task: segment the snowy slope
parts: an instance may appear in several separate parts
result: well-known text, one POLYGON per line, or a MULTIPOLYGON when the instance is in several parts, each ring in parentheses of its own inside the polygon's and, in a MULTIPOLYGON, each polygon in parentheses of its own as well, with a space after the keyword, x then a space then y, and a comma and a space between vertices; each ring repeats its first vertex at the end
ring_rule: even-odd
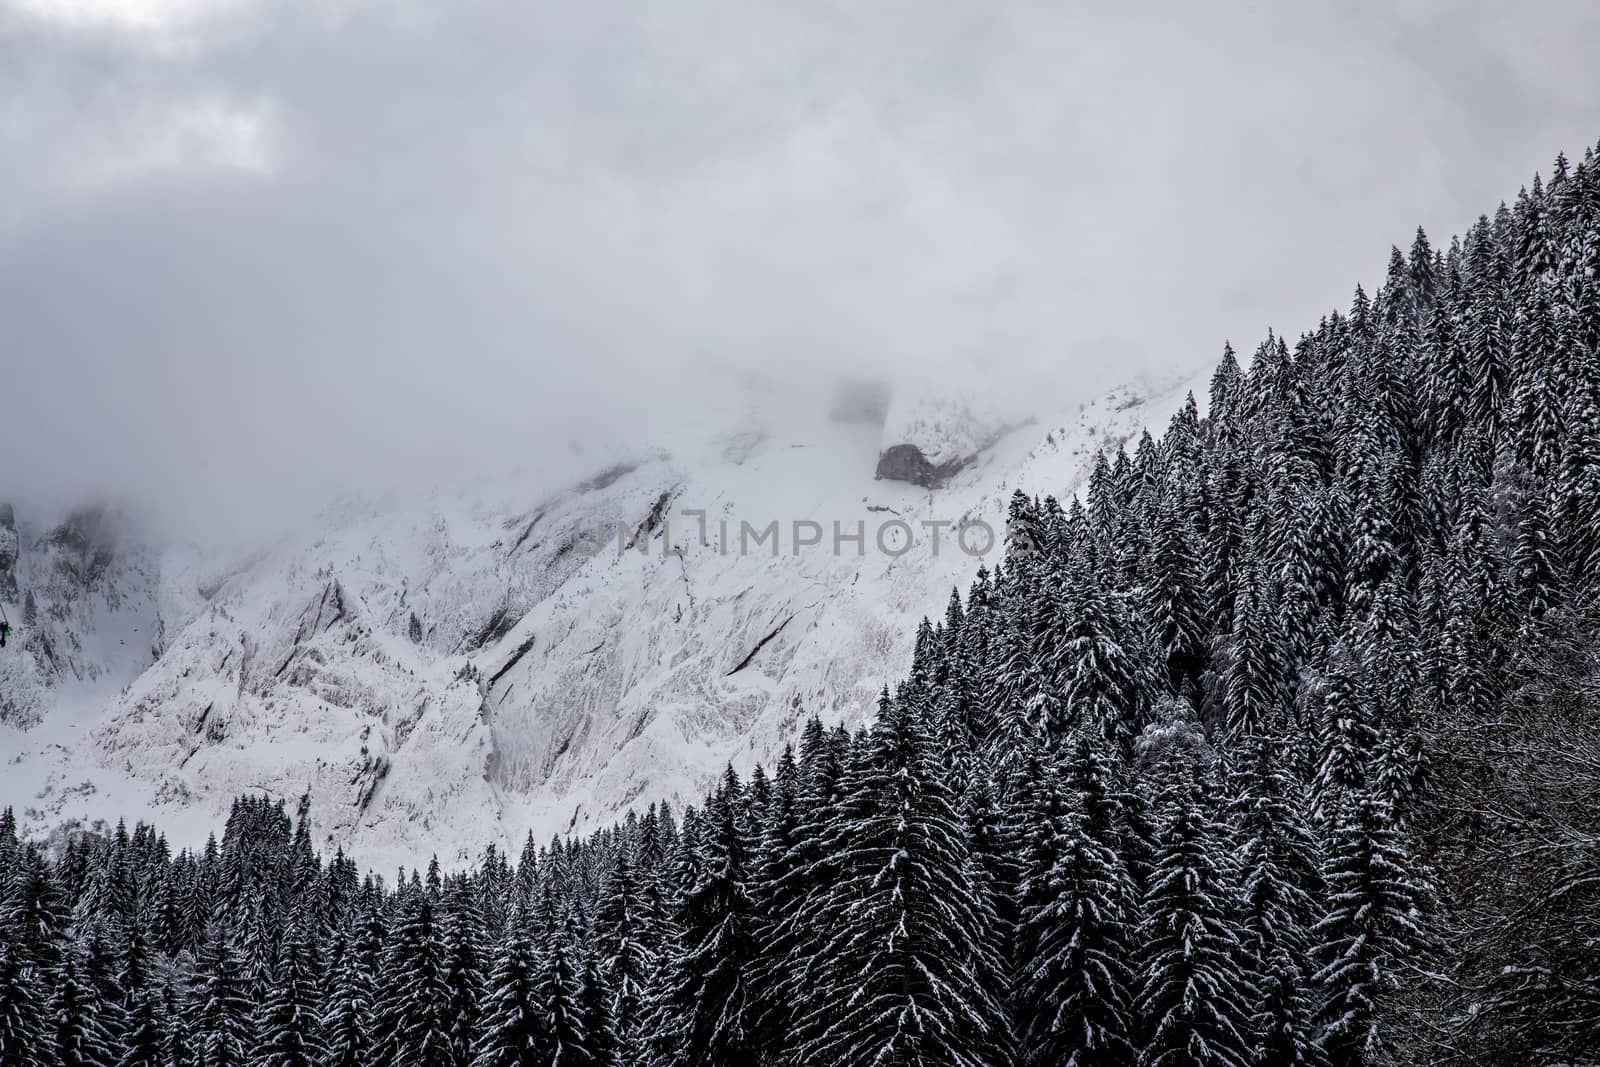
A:
MULTIPOLYGON (((1182 400, 1182 389, 1147 401, 1129 389, 973 444, 978 458, 937 491, 873 477, 881 450, 904 441, 907 425, 746 419, 732 432, 703 431, 603 468, 559 492, 531 492, 525 479, 344 507, 324 518, 317 537, 274 546, 220 575, 192 550, 132 548, 118 573, 121 614, 90 596, 78 625, 95 685, 58 684, 34 694, 48 716, 28 732, 0 724, 7 773, 0 794, 36 832, 65 819, 157 814, 165 826, 204 828, 244 789, 291 797, 311 791, 319 829, 379 868, 439 853, 449 862, 471 858, 490 842, 514 848, 523 837, 594 828, 637 802, 695 799, 726 762, 770 761, 811 712, 857 724, 872 711, 879 688, 904 674, 917 619, 942 612, 952 586, 965 587, 982 561, 986 527, 970 526, 964 552, 954 526, 979 519, 995 532, 988 560, 998 559, 1006 503, 1014 489, 1064 495, 1077 489, 1097 451, 1164 424, 1182 400), (89 645, 138 637, 136 656, 89 645)), ((967 422, 941 424, 942 441, 973 432, 967 422)))

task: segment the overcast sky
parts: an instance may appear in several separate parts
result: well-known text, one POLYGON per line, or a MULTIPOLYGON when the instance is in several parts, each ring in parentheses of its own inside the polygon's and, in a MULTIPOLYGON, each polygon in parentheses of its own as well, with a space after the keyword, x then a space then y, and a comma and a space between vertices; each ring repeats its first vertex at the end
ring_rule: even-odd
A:
POLYGON ((1600 4, 1573 2, 1200 3, 784 2, 757 0, 0 0, 0 495, 112 490, 176 506, 323 490, 413 468, 422 476, 694 416, 708 383, 745 377, 786 393, 855 365, 893 374, 971 364, 1022 382, 1050 374, 1075 395, 1136 374, 1209 364, 1227 337, 1246 350, 1271 326, 1293 337, 1382 273, 1388 248, 1422 224, 1440 242, 1510 196, 1562 148, 1577 156, 1600 135, 1600 4))

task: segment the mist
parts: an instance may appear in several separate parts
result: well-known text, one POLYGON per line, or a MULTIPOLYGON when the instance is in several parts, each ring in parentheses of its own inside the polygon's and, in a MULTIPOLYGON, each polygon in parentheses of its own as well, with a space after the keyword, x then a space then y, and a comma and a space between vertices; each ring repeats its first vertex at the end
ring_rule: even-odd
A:
POLYGON ((1600 133, 1592 64, 1600 14, 1591 3, 1154 4, 1108 10, 1059 4, 455 3, 129 0, 12 0, 0 4, 0 441, 0 497, 61 501, 111 494, 197 527, 222 514, 245 518, 399 480, 431 484, 521 465, 555 478, 599 450, 724 412, 752 393, 803 409, 842 374, 926 380, 980 373, 1019 396, 1081 397, 1130 378, 1199 371, 1229 338, 1245 352, 1271 327, 1294 336, 1383 272, 1372 249, 1407 243, 1419 223, 1439 245, 1564 150, 1578 156, 1600 133))

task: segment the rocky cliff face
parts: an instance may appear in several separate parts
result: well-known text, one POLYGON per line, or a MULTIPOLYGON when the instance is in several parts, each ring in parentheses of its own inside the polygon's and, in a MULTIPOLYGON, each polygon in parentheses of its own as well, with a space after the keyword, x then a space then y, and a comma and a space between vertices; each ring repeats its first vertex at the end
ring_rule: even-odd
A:
POLYGON ((958 549, 951 524, 978 519, 1000 533, 1011 490, 1072 493, 1101 447, 1114 447, 1181 398, 1150 411, 1119 397, 1002 437, 948 476, 941 493, 873 476, 884 438, 873 424, 823 422, 809 429, 711 434, 666 453, 644 453, 554 493, 528 493, 515 478, 474 490, 347 506, 316 530, 220 571, 188 550, 147 548, 111 514, 74 516, 22 541, 21 587, 36 591, 52 653, 0 659, 0 693, 15 692, 2 664, 37 664, 33 704, 0 727, 0 742, 15 755, 0 778, 0 803, 14 803, 35 831, 64 819, 159 814, 164 826, 208 825, 245 789, 292 799, 309 790, 329 843, 357 847, 376 864, 471 859, 489 842, 516 848, 524 837, 597 827, 637 802, 696 798, 730 759, 743 768, 775 757, 810 713, 858 724, 871 714, 879 688, 904 673, 918 617, 942 611, 952 586, 965 587, 984 558, 958 549))
POLYGON ((942 487, 957 473, 976 459, 976 455, 953 458, 938 464, 931 462, 917 444, 901 443, 884 449, 879 458, 875 474, 877 478, 906 482, 920 487, 933 489, 942 487))
POLYGON ((1027 420, 964 399, 912 389, 896 394, 886 414, 876 471, 876 478, 906 482, 923 488, 936 489, 947 485, 958 473, 976 463, 980 454, 1027 420))
POLYGON ((14 509, 10 503, 0 503, 0 602, 15 602, 18 598, 18 587, 15 574, 20 548, 20 541, 16 528, 14 509))
POLYGON ((39 722, 53 705, 100 699, 99 694, 125 683, 155 662, 163 621, 184 622, 190 609, 180 597, 165 596, 162 586, 163 552, 148 545, 136 526, 116 510, 100 505, 77 509, 40 529, 28 514, 8 510, 9 526, 0 537, 9 582, 0 593, 0 599, 13 625, 13 642, 0 657, 0 722, 27 727, 39 722))

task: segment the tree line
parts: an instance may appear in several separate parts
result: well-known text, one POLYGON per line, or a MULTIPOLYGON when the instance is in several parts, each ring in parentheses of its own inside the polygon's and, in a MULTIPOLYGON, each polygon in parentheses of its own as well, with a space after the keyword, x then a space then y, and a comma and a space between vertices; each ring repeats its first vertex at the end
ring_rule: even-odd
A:
POLYGON ((1246 364, 1225 348, 1203 412, 1192 396, 1162 434, 1100 458, 1079 497, 1012 497, 1006 558, 919 628, 908 676, 881 696, 874 724, 856 732, 809 718, 773 766, 726 772, 697 807, 654 805, 588 837, 529 841, 515 859, 491 847, 469 871, 402 871, 389 881, 313 848, 309 806, 239 797, 219 840, 175 855, 153 826, 24 842, 9 811, 0 822, 0 1067, 404 1065, 1135 1067, 1596 1062, 1600 1051, 1600 383, 1600 164, 1591 150, 1576 167, 1565 159, 1446 248, 1393 249, 1384 283, 1294 342, 1269 334, 1246 364))

